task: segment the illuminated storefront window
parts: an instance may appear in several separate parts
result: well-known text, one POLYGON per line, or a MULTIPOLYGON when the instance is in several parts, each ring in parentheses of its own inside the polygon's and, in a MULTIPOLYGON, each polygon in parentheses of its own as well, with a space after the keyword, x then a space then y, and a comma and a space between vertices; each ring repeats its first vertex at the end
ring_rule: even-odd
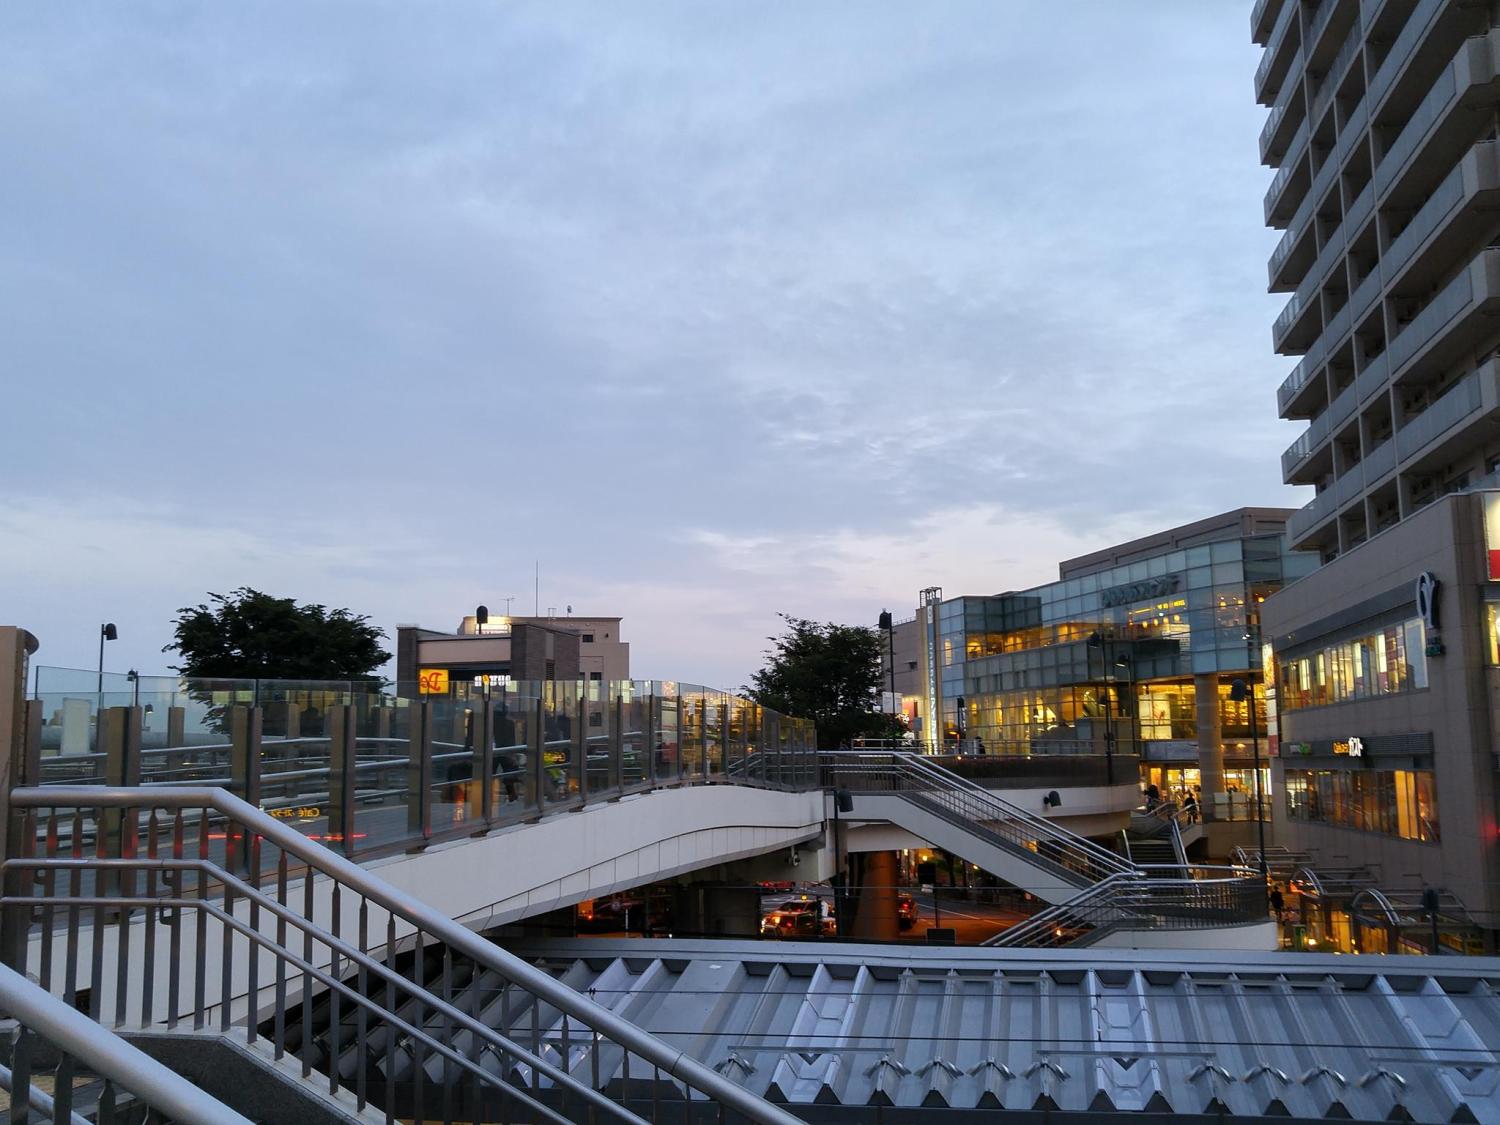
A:
POLYGON ((1283 712, 1366 698, 1425 689, 1427 685, 1424 627, 1420 619, 1412 619, 1364 636, 1342 641, 1310 654, 1280 660, 1277 704, 1283 712))
POLYGON ((1389 835, 1403 839, 1437 842, 1440 838, 1433 774, 1431 770, 1323 770, 1287 769, 1284 776, 1288 818, 1294 820, 1329 824, 1389 835))

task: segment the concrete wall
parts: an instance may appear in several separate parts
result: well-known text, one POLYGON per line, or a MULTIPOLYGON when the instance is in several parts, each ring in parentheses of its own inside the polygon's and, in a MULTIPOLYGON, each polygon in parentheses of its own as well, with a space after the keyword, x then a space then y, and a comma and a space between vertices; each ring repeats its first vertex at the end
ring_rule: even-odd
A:
MULTIPOLYGON (((1427 883, 1457 894, 1483 926, 1500 927, 1500 852, 1497 848, 1495 761, 1482 599, 1486 581, 1480 495, 1455 495, 1436 502, 1270 598, 1263 606, 1263 633, 1282 649, 1316 639, 1311 625, 1382 593, 1405 588, 1413 593, 1411 617, 1415 617, 1415 581, 1426 570, 1440 579, 1439 620, 1444 655, 1427 657, 1429 689, 1279 714, 1279 738, 1283 749, 1289 742, 1431 732, 1442 844, 1426 844, 1348 828, 1288 821, 1283 773, 1286 768, 1327 768, 1322 760, 1281 757, 1272 761, 1271 823, 1275 843, 1310 852, 1325 866, 1377 865, 1382 886, 1419 888, 1427 883)), ((1380 768, 1380 759, 1372 758, 1365 768, 1380 768)))

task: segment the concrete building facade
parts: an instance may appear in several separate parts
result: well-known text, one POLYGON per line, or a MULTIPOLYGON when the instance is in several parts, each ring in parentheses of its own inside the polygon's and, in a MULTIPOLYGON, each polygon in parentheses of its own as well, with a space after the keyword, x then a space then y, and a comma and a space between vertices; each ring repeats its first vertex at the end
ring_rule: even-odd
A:
POLYGON ((1270 291, 1289 295, 1272 329, 1275 350, 1300 359, 1277 391, 1281 417, 1308 421, 1308 427, 1281 456, 1286 483, 1315 486, 1316 495, 1287 522, 1291 543, 1329 560, 1500 466, 1500 133, 1500 13, 1494 3, 1465 0, 1259 0, 1253 11, 1253 36, 1265 49, 1255 81, 1256 96, 1271 109, 1260 139, 1262 160, 1277 170, 1263 203, 1266 223, 1284 232, 1268 263, 1270 291))
POLYGON ((493 677, 490 682, 550 680, 611 683, 630 680, 629 644, 621 639, 621 617, 523 617, 491 616, 484 626, 478 626, 473 615, 464 616, 456 633, 446 633, 409 625, 397 626, 397 682, 415 683, 423 669, 444 669, 452 682, 476 682, 476 678, 493 677))
POLYGON ((1500 450, 1500 4, 1461 0, 1257 0, 1252 13, 1252 38, 1264 47, 1254 93, 1270 111, 1260 138, 1262 159, 1277 170, 1265 198, 1264 221, 1284 232, 1268 263, 1269 289, 1289 296, 1271 331, 1277 352, 1300 358, 1277 392, 1280 416, 1309 423, 1281 458, 1285 482, 1315 487, 1314 497, 1287 521, 1289 541, 1319 559, 1322 567, 1269 599, 1261 610, 1275 687, 1271 702, 1275 841, 1306 857, 1308 868, 1379 889, 1387 908, 1421 917, 1395 899, 1439 895, 1476 924, 1490 949, 1500 928, 1500 858, 1497 854, 1494 607, 1500 600, 1495 486, 1500 450))

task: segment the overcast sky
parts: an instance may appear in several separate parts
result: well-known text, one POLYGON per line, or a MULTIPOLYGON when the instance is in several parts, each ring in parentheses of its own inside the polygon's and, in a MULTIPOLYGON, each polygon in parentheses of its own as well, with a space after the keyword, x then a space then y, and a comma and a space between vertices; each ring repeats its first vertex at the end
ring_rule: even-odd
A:
POLYGON ((39 663, 92 667, 101 620, 120 626, 107 666, 162 672, 175 609, 239 585, 355 609, 390 630, 400 621, 450 630, 478 602, 530 612, 534 560, 541 560, 540 606, 623 616, 635 675, 739 686, 756 666, 778 613, 873 624, 882 607, 907 617, 922 586, 984 594, 1052 580, 1059 559, 1240 505, 1306 502, 1279 482, 1278 457, 1297 430, 1276 418, 1274 388, 1292 364, 1271 354, 1263 196, 1248 2, 1213 0, 840 4, 391 2, 72 3, 15 0, 0 9, 0 306, 4 471, 0 479, 0 616, 40 635, 39 663))

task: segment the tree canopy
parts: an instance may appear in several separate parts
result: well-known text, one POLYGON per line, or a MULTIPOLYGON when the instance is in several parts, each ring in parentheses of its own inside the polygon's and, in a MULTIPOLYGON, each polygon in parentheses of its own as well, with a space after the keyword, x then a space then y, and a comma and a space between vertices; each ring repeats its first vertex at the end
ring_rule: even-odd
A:
POLYGON ((743 689, 750 698, 781 713, 815 720, 820 749, 835 749, 857 737, 897 738, 904 729, 896 719, 879 711, 881 639, 877 631, 870 627, 818 623, 781 613, 787 627, 780 636, 768 638, 773 646, 766 651, 767 664, 752 676, 752 683, 743 689))
POLYGON ((186 677, 207 678, 376 681, 375 671, 391 657, 378 643, 387 636, 384 631, 346 609, 330 610, 322 605, 298 605, 293 599, 277 597, 243 586, 227 594, 209 593, 210 603, 180 609, 175 624, 175 640, 162 651, 179 653, 183 661, 173 669, 186 677))

